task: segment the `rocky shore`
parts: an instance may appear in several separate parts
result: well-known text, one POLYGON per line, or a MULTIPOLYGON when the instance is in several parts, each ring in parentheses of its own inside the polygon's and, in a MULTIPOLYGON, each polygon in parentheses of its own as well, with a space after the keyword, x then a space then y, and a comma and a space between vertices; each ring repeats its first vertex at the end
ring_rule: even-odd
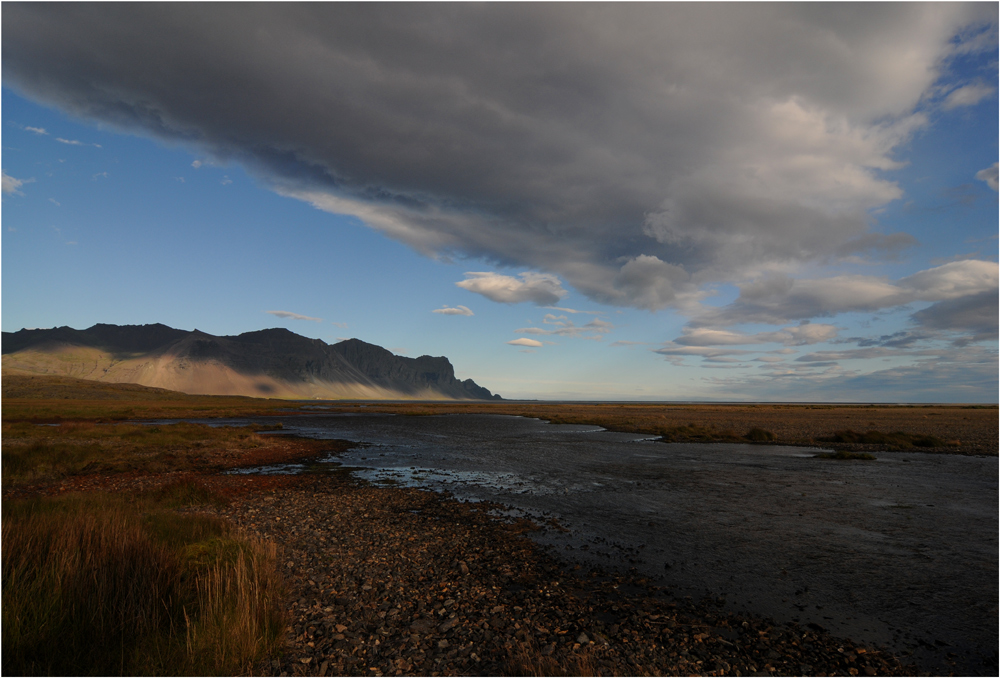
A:
POLYGON ((715 600, 675 600, 636 574, 589 571, 554 560, 525 535, 533 530, 560 528, 504 518, 499 506, 459 502, 442 495, 421 490, 370 486, 341 473, 284 477, 277 485, 267 477, 238 479, 242 490, 225 507, 212 509, 253 533, 277 542, 290 589, 288 601, 289 624, 285 653, 258 669, 264 675, 911 675, 916 671, 884 651, 830 636, 824 630, 725 613, 715 600))

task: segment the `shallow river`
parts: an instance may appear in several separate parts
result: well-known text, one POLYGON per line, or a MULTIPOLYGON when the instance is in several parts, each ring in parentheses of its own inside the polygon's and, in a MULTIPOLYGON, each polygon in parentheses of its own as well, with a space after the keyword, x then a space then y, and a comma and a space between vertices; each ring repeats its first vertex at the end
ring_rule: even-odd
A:
POLYGON ((336 460, 370 480, 448 490, 459 498, 502 502, 543 522, 553 518, 570 532, 549 529, 537 539, 567 559, 609 567, 634 567, 682 595, 724 597, 728 608, 823 627, 837 635, 882 644, 933 673, 996 674, 998 633, 998 460, 994 458, 882 452, 874 462, 813 459, 817 449, 729 444, 664 444, 636 435, 613 433, 591 426, 558 426, 531 419, 485 415, 407 416, 318 414, 284 419, 285 432, 319 438, 343 439, 366 443, 336 460))

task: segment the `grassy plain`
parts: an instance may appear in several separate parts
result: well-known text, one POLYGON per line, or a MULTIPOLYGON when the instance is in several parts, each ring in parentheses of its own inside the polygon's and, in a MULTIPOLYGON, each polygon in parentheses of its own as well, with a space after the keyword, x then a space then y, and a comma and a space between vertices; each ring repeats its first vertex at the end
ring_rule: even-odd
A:
POLYGON ((710 404, 564 403, 510 401, 482 403, 401 403, 329 404, 333 411, 358 411, 424 415, 442 415, 460 413, 504 414, 539 418, 557 424, 580 424, 597 425, 615 431, 661 436, 665 442, 744 442, 818 446, 859 451, 896 450, 985 455, 998 455, 998 410, 996 405, 710 404))
POLYGON ((193 506, 225 503, 235 486, 219 481, 218 472, 228 468, 285 461, 315 455, 329 444, 257 434, 263 427, 212 427, 184 422, 151 426, 121 422, 124 418, 198 417, 260 414, 288 408, 289 404, 240 398, 197 397, 129 385, 110 385, 58 377, 3 377, 2 517, 3 675, 244 675, 280 648, 286 621, 284 582, 277 567, 276 544, 255 538, 225 521, 189 511, 193 506))
POLYGON ((255 398, 236 396, 197 396, 132 384, 105 383, 67 377, 42 375, 8 374, 3 373, 3 422, 53 423, 63 421, 110 421, 134 419, 212 418, 265 415, 293 409, 299 406, 284 400, 255 398))
MULTIPOLYGON (((224 507, 242 492, 294 486, 295 478, 219 475, 222 470, 308 458, 337 447, 337 442, 259 435, 265 427, 217 427, 188 423, 139 424, 128 420, 229 417, 293 414, 302 403, 234 397, 196 396, 126 384, 107 384, 70 378, 4 374, 2 403, 3 551, 3 674, 228 675, 259 671, 262 660, 281 651, 288 615, 276 544, 198 511, 198 507, 224 507)), ((599 425, 612 430, 657 435, 668 441, 818 444, 849 452, 835 457, 863 458, 867 449, 896 449, 973 454, 997 454, 997 406, 715 405, 544 403, 327 403, 331 411, 440 415, 466 412, 536 417, 558 423, 599 425)), ((546 673, 588 672, 586 665, 545 666, 546 673)), ((525 668, 541 658, 533 653, 522 662, 525 668)))

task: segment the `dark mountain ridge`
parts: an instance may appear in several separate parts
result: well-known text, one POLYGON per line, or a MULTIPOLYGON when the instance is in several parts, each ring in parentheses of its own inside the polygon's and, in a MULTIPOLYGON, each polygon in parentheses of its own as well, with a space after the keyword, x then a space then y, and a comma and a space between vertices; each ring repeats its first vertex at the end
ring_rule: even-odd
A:
MULTIPOLYGON (((98 324, 83 331, 67 327, 2 333, 2 350, 5 365, 25 369, 25 361, 15 361, 20 356, 72 351, 81 348, 107 354, 105 366, 84 378, 123 381, 125 372, 114 368, 126 363, 130 365, 128 374, 137 374, 151 385, 159 385, 153 377, 145 377, 155 366, 161 370, 167 365, 174 371, 184 371, 187 380, 210 364, 217 374, 220 368, 256 380, 257 392, 247 395, 267 395, 276 388, 260 378, 291 386, 315 384, 335 393, 337 384, 369 389, 374 393, 393 393, 410 397, 435 397, 451 399, 500 399, 470 379, 459 381, 450 362, 446 357, 421 356, 417 358, 398 356, 379 346, 353 339, 330 345, 318 339, 309 339, 282 328, 266 329, 233 336, 215 336, 196 330, 190 331, 178 330, 161 324, 125 326, 98 324)), ((80 371, 73 361, 64 357, 59 363, 71 365, 64 373, 77 375, 80 371)), ((45 362, 43 370, 50 373, 61 368, 45 362)), ((96 360, 88 353, 76 361, 82 363, 96 360)), ((37 358, 31 365, 40 364, 37 358)))

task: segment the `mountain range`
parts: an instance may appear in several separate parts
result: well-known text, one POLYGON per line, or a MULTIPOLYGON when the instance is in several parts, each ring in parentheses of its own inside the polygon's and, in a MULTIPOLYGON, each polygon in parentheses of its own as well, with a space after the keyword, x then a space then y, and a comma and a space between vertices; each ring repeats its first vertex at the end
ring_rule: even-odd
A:
POLYGON ((470 379, 459 381, 448 358, 425 356, 410 358, 396 355, 379 346, 353 339, 330 344, 278 328, 249 332, 235 336, 215 336, 196 330, 178 330, 162 324, 126 325, 97 324, 83 331, 67 327, 48 329, 29 329, 2 333, 2 365, 5 373, 54 374, 107 382, 133 383, 195 394, 234 395, 304 399, 360 399, 485 400, 501 399, 470 379))

